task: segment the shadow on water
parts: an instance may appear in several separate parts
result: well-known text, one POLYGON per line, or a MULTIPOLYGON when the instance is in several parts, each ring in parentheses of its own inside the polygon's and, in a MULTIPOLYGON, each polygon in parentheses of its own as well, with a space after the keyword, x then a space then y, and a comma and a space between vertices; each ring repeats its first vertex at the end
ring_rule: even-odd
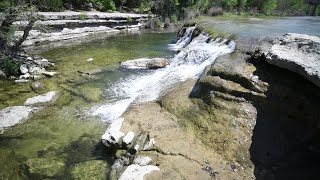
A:
POLYGON ((268 83, 269 87, 266 93, 267 98, 253 100, 253 103, 257 110, 257 116, 256 125, 253 132, 252 143, 250 149, 251 159, 255 167, 254 173, 257 180, 263 180, 275 179, 283 180, 288 179, 292 180, 297 179, 319 179, 320 161, 320 132, 318 128, 320 124, 320 92, 318 87, 311 83, 306 79, 296 74, 269 64, 262 58, 262 60, 251 60, 257 69, 254 74, 259 76, 261 80, 268 83))

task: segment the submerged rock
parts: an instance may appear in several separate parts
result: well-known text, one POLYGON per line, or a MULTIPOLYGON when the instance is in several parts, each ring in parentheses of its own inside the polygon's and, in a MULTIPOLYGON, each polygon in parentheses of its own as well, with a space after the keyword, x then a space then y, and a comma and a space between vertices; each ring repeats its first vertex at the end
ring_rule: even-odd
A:
POLYGON ((94 70, 80 71, 81 70, 77 71, 83 75, 94 75, 99 73, 103 71, 100 69, 92 69, 94 70))
POLYGON ((79 91, 82 96, 87 100, 96 102, 100 100, 101 99, 101 95, 103 94, 102 90, 100 88, 87 86, 83 86, 79 88, 79 91))
POLYGON ((108 171, 107 170, 107 164, 105 161, 99 160, 91 160, 93 161, 89 161, 82 163, 76 164, 76 166, 72 169, 71 174, 73 179, 79 180, 96 179, 106 179, 108 171))
POLYGON ((4 109, 0 110, 0 129, 10 127, 23 121, 27 119, 30 115, 30 114, 36 110, 38 109, 36 108, 24 106, 14 106, 12 107, 8 107, 4 109))
POLYGON ((320 38, 315 36, 311 36, 302 34, 296 34, 290 33, 283 36, 279 41, 279 42, 272 46, 270 50, 266 53, 266 59, 268 63, 284 68, 297 73, 303 76, 315 84, 320 88, 320 38))
POLYGON ((93 62, 94 60, 94 58, 89 58, 85 61, 89 62, 93 62))
POLYGON ((43 83, 39 82, 33 82, 30 86, 34 91, 38 93, 40 91, 44 90, 44 86, 43 83))
POLYGON ((15 80, 15 83, 19 84, 22 83, 26 83, 30 81, 26 79, 18 79, 20 80, 15 80))
POLYGON ((152 59, 146 58, 140 58, 138 59, 126 61, 121 63, 121 67, 123 67, 129 69, 154 69, 163 68, 170 64, 170 62, 168 59, 162 58, 150 58, 152 59))
POLYGON ((56 72, 51 72, 45 71, 41 73, 44 75, 50 77, 52 77, 58 73, 56 72))
POLYGON ((55 101, 59 98, 60 93, 57 91, 52 91, 35 97, 34 97, 27 99, 25 103, 23 104, 28 105, 40 105, 48 103, 51 103, 55 101))
POLYGON ((64 161, 63 159, 45 158, 37 158, 33 159, 29 159, 27 162, 27 166, 29 167, 29 172, 32 174, 37 175, 41 177, 51 177, 60 176, 64 173, 65 165, 64 161))

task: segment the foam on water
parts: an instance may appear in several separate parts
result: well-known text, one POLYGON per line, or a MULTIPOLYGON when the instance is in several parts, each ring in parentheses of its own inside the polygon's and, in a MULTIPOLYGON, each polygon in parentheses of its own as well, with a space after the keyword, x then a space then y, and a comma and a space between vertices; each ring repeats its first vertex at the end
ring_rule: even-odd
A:
POLYGON ((219 42, 219 40, 207 42, 208 38, 207 36, 201 34, 191 41, 191 35, 194 27, 187 28, 187 30, 183 38, 177 42, 176 47, 170 47, 182 50, 171 60, 171 64, 162 69, 148 71, 137 75, 133 75, 120 80, 111 86, 107 91, 110 91, 114 93, 117 100, 113 102, 109 102, 101 106, 95 107, 91 110, 92 115, 100 115, 104 121, 111 122, 121 116, 131 104, 136 103, 156 100, 156 99, 167 91, 171 87, 178 83, 191 78, 198 78, 206 67, 207 66, 213 63, 216 58, 221 55, 233 52, 235 48, 234 42, 230 42, 226 45, 226 41, 219 42), (181 49, 182 45, 186 42, 188 43, 185 47, 181 49))

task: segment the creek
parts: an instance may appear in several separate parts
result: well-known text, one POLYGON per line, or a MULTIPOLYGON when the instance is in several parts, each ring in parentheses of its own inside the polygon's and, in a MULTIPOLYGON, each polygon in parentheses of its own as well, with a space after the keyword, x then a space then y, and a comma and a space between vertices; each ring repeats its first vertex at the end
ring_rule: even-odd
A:
MULTIPOLYGON (((206 42, 206 38, 202 36, 195 38, 190 45, 175 55, 174 50, 184 47, 190 42, 190 35, 185 36, 175 44, 175 33, 156 33, 144 32, 136 34, 117 35, 105 39, 66 48, 59 48, 44 52, 43 56, 56 64, 55 70, 61 74, 53 78, 38 80, 44 84, 46 90, 60 90, 62 94, 58 101, 33 115, 29 120, 5 131, 0 137, 0 160, 1 164, 0 179, 53 178, 68 179, 77 175, 74 167, 82 165, 87 162, 95 160, 106 161, 108 165, 105 170, 105 174, 109 172, 112 159, 106 152, 100 141, 101 136, 107 128, 109 123, 118 118, 131 104, 148 101, 153 101, 181 82, 191 78, 198 78, 202 73, 205 67, 213 63, 217 56, 232 52, 236 44, 217 41, 206 42), (170 59, 170 65, 165 68, 156 70, 129 70, 119 67, 119 62, 140 58, 152 58, 155 57, 162 57, 170 59), (101 70, 97 75, 83 76, 77 71, 97 70, 101 70), (30 169, 36 166, 46 166, 45 170, 33 170, 34 173, 30 173, 30 169), (63 168, 51 165, 61 163, 63 168), (93 58, 94 62, 87 62, 87 58, 93 58)), ((238 34, 242 39, 252 35, 256 37, 284 34, 288 32, 305 33, 313 35, 319 35, 319 18, 308 18, 308 20, 301 18, 258 19, 254 18, 234 21, 221 19, 213 24, 204 24, 208 27, 214 26, 216 28, 238 34)), ((7 81, 0 81, 0 109, 8 106, 21 105, 28 98, 37 95, 30 87, 30 83, 17 85, 7 81)))

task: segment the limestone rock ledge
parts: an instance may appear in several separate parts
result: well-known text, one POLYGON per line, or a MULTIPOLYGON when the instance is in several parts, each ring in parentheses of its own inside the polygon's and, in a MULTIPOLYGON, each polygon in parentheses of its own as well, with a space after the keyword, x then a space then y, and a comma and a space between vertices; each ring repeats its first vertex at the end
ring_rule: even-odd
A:
MULTIPOLYGON (((320 95, 319 88, 299 75, 281 68, 268 64, 263 53, 257 52, 252 55, 247 55, 243 52, 237 52, 219 57, 212 66, 208 67, 198 82, 192 79, 182 83, 155 102, 151 102, 134 105, 123 114, 124 120, 120 129, 125 135, 131 132, 136 135, 131 145, 126 146, 125 150, 117 150, 116 155, 125 167, 129 166, 136 158, 136 154, 152 158, 151 164, 157 166, 160 170, 145 175, 144 179, 281 179, 288 177, 317 177, 317 171, 313 168, 307 168, 310 163, 316 166, 319 149, 319 137, 318 128, 320 127, 318 107, 320 106, 320 95), (151 141, 153 139, 153 145, 146 148, 141 148, 141 141, 143 147, 151 141), (297 171, 292 174, 292 169, 304 167, 304 171, 297 171)), ((117 171, 119 177, 122 171, 117 171)), ((118 145, 124 144, 119 141, 118 145)))
POLYGON ((266 54, 266 59, 268 63, 284 68, 297 73, 301 75, 320 87, 320 38, 315 36, 311 36, 303 34, 299 34, 289 33, 280 38, 278 42, 272 46, 270 50, 266 54))
MULTIPOLYGON (((56 47, 58 42, 70 42, 79 41, 84 38, 98 34, 111 34, 118 33, 125 29, 128 30, 137 30, 144 27, 144 23, 150 18, 154 18, 154 15, 146 14, 117 13, 90 12, 38 12, 37 14, 43 18, 36 22, 33 30, 31 30, 29 35, 26 41, 22 45, 26 48, 33 48, 31 46, 37 46, 41 45, 52 44, 56 47), (46 32, 41 31, 41 28, 36 27, 45 27, 50 30, 46 32)), ((17 37, 22 36, 23 32, 23 28, 29 23, 23 20, 14 22, 14 23, 20 31, 16 31, 15 36, 17 37)), ((63 46, 63 43, 59 43, 59 45, 63 46)))

